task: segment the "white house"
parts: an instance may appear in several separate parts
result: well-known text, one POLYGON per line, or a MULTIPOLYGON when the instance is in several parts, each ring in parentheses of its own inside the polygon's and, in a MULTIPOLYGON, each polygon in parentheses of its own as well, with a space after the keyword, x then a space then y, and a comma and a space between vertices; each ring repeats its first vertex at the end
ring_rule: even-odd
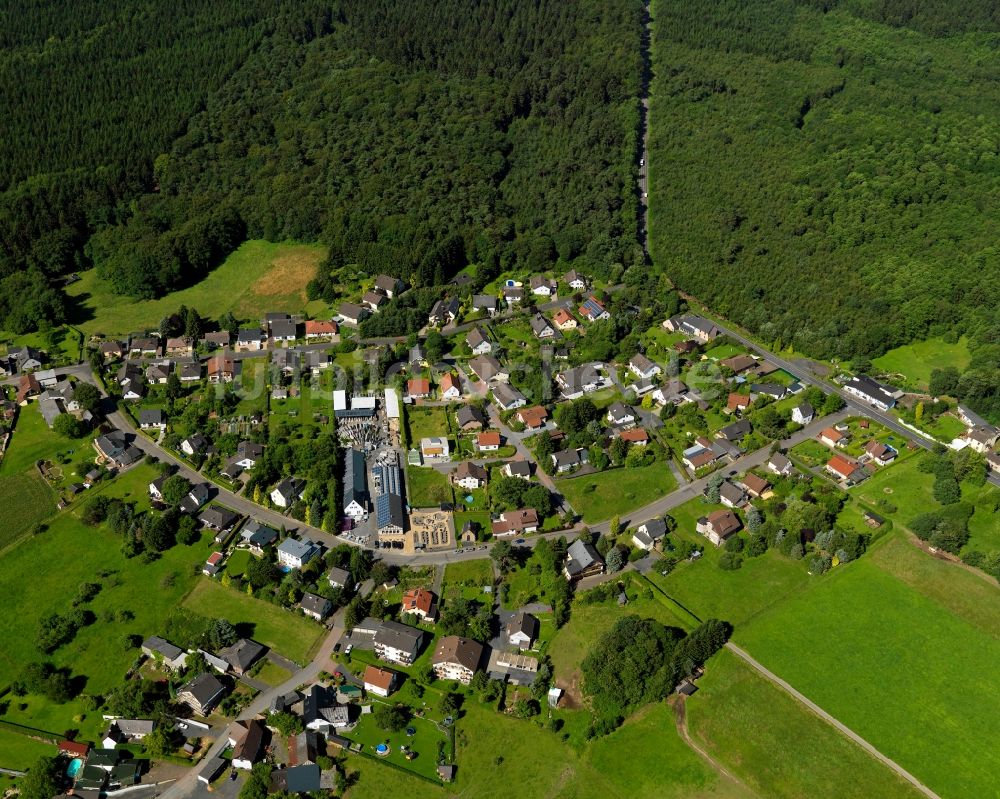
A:
POLYGON ((792 409, 791 417, 793 422, 804 425, 808 424, 813 420, 815 413, 813 408, 809 402, 803 402, 792 409))
POLYGON ((845 391, 882 411, 886 411, 893 407, 896 401, 893 393, 872 378, 862 375, 853 378, 844 385, 845 391))
POLYGON ((299 540, 290 537, 282 541, 277 548, 277 559, 279 565, 292 569, 300 569, 319 554, 319 547, 307 538, 299 540))
POLYGON ((662 369, 654 362, 642 353, 638 353, 629 360, 629 369, 639 378, 652 378, 661 373, 662 369))
POLYGON ((479 326, 475 326, 466 336, 466 342, 471 351, 474 355, 485 355, 491 353, 493 349, 493 345, 485 333, 479 326))
POLYGON ((303 480, 293 477, 287 477, 280 482, 270 493, 270 499, 277 507, 284 508, 289 508, 297 501, 302 498, 305 484, 303 480))

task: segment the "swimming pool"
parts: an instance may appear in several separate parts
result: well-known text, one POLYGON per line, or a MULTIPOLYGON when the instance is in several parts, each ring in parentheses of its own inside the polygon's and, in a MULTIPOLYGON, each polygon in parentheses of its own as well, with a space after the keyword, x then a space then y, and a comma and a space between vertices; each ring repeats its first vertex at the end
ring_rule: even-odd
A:
POLYGON ((67 776, 74 779, 83 767, 83 760, 80 758, 73 758, 68 765, 66 772, 67 776))
POLYGON ((375 748, 376 754, 383 756, 388 755, 390 750, 388 746, 383 743, 379 743, 375 748))

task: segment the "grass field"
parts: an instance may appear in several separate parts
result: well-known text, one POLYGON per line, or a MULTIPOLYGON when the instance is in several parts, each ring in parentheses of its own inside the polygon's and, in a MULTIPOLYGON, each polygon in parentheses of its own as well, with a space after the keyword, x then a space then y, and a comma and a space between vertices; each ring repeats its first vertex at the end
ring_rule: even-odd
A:
POLYGON ((406 736, 405 730, 397 733, 386 732, 376 725, 373 714, 362 715, 356 727, 345 735, 352 740, 361 743, 368 754, 374 754, 374 747, 380 743, 386 742, 391 746, 391 752, 383 759, 397 766, 437 780, 436 766, 439 741, 447 744, 447 735, 430 718, 413 718, 409 724, 416 732, 413 736, 406 736), (418 755, 413 761, 407 761, 400 749, 401 745, 409 746, 418 755))
POLYGON ((941 338, 933 338, 898 347, 873 360, 873 364, 879 369, 890 375, 900 375, 905 378, 903 387, 927 390, 932 369, 954 366, 961 372, 968 366, 970 359, 967 339, 963 337, 953 344, 948 344, 941 338))
POLYGON ((24 770, 34 765, 38 758, 45 756, 53 756, 56 752, 56 747, 51 745, 17 733, 4 728, 0 728, 0 767, 19 770, 24 770))
POLYGON ((421 438, 428 437, 448 437, 449 431, 447 412, 443 407, 437 406, 429 407, 409 407, 406 411, 411 441, 414 447, 419 447, 421 438))
POLYGON ((310 620, 263 601, 226 587, 210 579, 200 579, 194 589, 184 600, 183 607, 212 618, 223 617, 241 628, 241 632, 297 662, 305 664, 312 649, 323 633, 323 628, 310 620))
POLYGON ((589 524, 609 519, 616 514, 626 517, 629 511, 642 507, 671 492, 677 487, 676 479, 665 462, 657 462, 650 465, 634 468, 624 467, 588 475, 557 480, 556 486, 576 512, 589 524))
POLYGON ((799 797, 827 797, 839 799, 887 799, 922 796, 915 789, 782 691, 768 682, 728 651, 722 651, 712 658, 699 685, 698 693, 686 700, 689 733, 696 742, 760 796, 791 799, 799 797))
POLYGON ((1000 765, 1000 753, 981 744, 994 736, 1000 701, 994 687, 1000 679, 1000 638, 984 629, 983 616, 1000 617, 1000 593, 971 573, 945 565, 952 595, 974 590, 982 607, 971 621, 956 600, 940 601, 940 583, 925 591, 919 574, 902 579, 895 575, 898 554, 906 542, 884 539, 866 558, 832 573, 806 593, 790 599, 736 631, 735 637, 752 655, 944 796, 988 795, 995 791, 994 773, 1000 765))
POLYGON ((39 475, 27 473, 0 476, 0 505, 4 510, 5 523, 0 529, 0 551, 17 541, 37 523, 41 522, 55 512, 54 495, 51 489, 39 475))
POLYGON ((436 506, 443 502, 453 502, 452 490, 447 476, 431 467, 407 467, 406 471, 407 491, 407 500, 411 507, 419 508, 436 506))
POLYGON ((449 599, 460 597, 482 599, 483 595, 482 587, 493 583, 492 561, 483 559, 446 564, 442 589, 443 599, 449 599))
POLYGON ((216 319, 227 311, 231 311, 240 319, 258 319, 267 311, 280 310, 294 313, 303 311, 307 304, 305 286, 315 275, 315 269, 326 254, 324 246, 313 244, 274 243, 253 239, 245 243, 198 284, 156 300, 136 300, 111 293, 100 281, 95 270, 83 273, 80 280, 67 287, 67 293, 76 300, 75 322, 85 333, 124 334, 157 326, 163 317, 176 311, 181 304, 196 308, 202 317, 216 319))

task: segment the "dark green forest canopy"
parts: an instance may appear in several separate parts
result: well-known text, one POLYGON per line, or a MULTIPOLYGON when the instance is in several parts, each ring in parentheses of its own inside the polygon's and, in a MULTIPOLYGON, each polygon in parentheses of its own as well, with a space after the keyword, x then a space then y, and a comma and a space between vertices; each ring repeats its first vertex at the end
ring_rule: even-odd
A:
POLYGON ((651 159, 653 167, 652 256, 683 288, 771 341, 824 357, 874 356, 902 343, 952 330, 969 333, 979 345, 999 337, 1000 264, 998 202, 1000 198, 1000 62, 993 5, 969 2, 965 16, 955 4, 923 2, 801 2, 773 0, 749 4, 731 0, 696 6, 676 0, 660 0, 653 9, 657 27, 651 159), (972 34, 944 24, 958 19, 972 34))
POLYGON ((331 245, 330 267, 356 264, 364 272, 386 271, 430 285, 469 260, 483 264, 483 276, 511 264, 545 265, 558 256, 598 272, 642 257, 635 244, 634 158, 638 125, 642 0, 562 2, 431 0, 347 0, 337 5, 310 0, 279 4, 188 1, 168 8, 157 3, 82 2, 69 13, 63 0, 47 0, 39 10, 26 1, 6 6, 0 72, 16 90, 4 97, 12 124, 0 161, 0 279, 20 271, 19 284, 0 294, 49 296, 50 307, 27 316, 0 302, 0 327, 31 329, 41 316, 60 317, 62 296, 41 289, 60 274, 93 264, 119 293, 152 297, 199 279, 246 236, 323 241, 331 245))

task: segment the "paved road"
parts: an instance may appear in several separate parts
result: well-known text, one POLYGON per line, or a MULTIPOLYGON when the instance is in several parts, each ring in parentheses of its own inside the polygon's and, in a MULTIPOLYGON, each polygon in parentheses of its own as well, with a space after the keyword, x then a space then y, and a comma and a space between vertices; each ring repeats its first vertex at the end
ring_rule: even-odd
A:
POLYGON ((912 785, 930 799, 941 799, 941 797, 897 763, 882 753, 866 740, 813 702, 734 643, 730 642, 725 645, 729 650, 746 662, 768 680, 780 688, 821 718, 912 785))

